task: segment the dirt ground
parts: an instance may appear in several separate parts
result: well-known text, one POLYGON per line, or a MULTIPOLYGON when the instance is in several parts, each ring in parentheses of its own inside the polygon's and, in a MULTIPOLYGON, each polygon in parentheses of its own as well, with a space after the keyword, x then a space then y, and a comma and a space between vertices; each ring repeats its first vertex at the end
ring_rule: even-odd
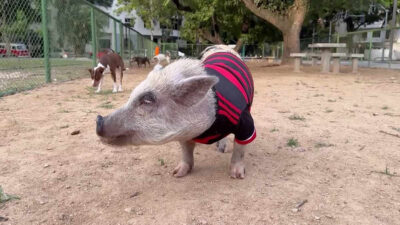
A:
POLYGON ((177 143, 155 146, 110 147, 100 143, 95 133, 95 119, 97 114, 107 114, 126 102, 131 91, 146 75, 149 69, 131 70, 125 76, 123 93, 114 94, 110 92, 112 83, 108 75, 102 94, 94 94, 89 86, 89 78, 51 85, 35 90, 0 98, 0 184, 6 193, 18 195, 21 199, 0 203, 0 216, 4 218, 0 224, 94 224, 98 225, 135 224, 313 224, 400 224, 400 115, 400 71, 362 69, 359 75, 350 74, 347 67, 342 74, 319 74, 319 68, 305 67, 302 73, 293 73, 290 66, 268 67, 264 63, 248 63, 254 76, 256 92, 252 112, 256 125, 258 137, 251 145, 246 156, 246 178, 242 180, 231 179, 228 172, 232 143, 227 154, 218 153, 215 146, 199 145, 195 151, 195 167, 191 174, 181 179, 172 177, 172 171, 180 159, 180 150, 177 143), (288 147, 289 139, 298 141, 298 147, 288 147), (70 135, 75 130, 81 131, 76 135, 70 135))

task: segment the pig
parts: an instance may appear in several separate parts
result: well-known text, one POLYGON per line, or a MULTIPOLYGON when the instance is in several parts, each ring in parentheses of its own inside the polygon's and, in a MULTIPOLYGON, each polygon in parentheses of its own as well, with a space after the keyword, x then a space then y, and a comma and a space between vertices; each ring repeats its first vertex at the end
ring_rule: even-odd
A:
POLYGON ((250 113, 254 92, 254 83, 249 70, 238 54, 226 46, 213 46, 203 51, 201 59, 180 59, 159 70, 154 70, 149 73, 146 79, 139 84, 132 92, 128 101, 120 108, 105 117, 98 115, 96 122, 96 132, 102 142, 116 146, 127 145, 158 145, 174 141, 179 142, 182 150, 182 159, 173 171, 174 177, 184 177, 193 169, 194 165, 193 153, 196 143, 209 144, 218 142, 218 148, 223 152, 226 146, 226 136, 232 133, 236 136, 230 165, 230 177, 243 179, 245 175, 244 155, 249 143, 255 139, 256 133, 254 122, 250 113))

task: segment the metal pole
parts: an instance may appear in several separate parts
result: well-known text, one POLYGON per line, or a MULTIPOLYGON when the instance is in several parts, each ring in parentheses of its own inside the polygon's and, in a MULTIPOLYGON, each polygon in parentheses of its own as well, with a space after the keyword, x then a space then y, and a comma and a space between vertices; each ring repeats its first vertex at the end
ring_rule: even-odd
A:
POLYGON ((393 45, 394 33, 394 29, 396 26, 396 20, 397 4, 397 0, 394 0, 393 3, 393 12, 392 21, 390 33, 390 43, 389 60, 389 68, 391 68, 391 64, 393 53, 393 45))
POLYGON ((47 23, 48 25, 47 16, 47 0, 41 0, 41 10, 42 22, 43 38, 44 46, 43 44, 44 52, 44 57, 45 71, 46 83, 50 83, 51 81, 51 71, 49 59, 49 41, 47 23))
POLYGON ((130 28, 128 30, 128 41, 129 55, 129 59, 133 58, 132 57, 131 50, 132 52, 131 46, 132 48, 131 44, 131 41, 130 28))
POLYGON ((122 23, 119 23, 120 39, 120 52, 121 58, 123 58, 124 52, 124 39, 123 41, 124 34, 123 27, 122 23))
POLYGON ((331 43, 332 27, 332 21, 330 21, 329 24, 329 43, 331 43))
POLYGON ((93 7, 91 7, 91 24, 92 42, 92 62, 94 68, 96 65, 97 45, 96 47, 96 32, 95 13, 93 7))
POLYGON ((117 29, 116 20, 113 20, 113 28, 114 44, 114 49, 117 53, 118 52, 117 45, 117 29))
POLYGON ((368 67, 370 67, 371 63, 372 49, 372 38, 373 37, 369 38, 369 51, 368 55, 369 53, 368 62, 368 67))

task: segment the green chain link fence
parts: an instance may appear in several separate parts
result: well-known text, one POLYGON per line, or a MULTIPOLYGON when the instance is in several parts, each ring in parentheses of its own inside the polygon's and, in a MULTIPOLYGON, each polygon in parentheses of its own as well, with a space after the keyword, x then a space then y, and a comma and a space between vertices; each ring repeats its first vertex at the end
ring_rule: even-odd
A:
MULTIPOLYGON (((347 48, 342 48, 337 50, 346 53, 353 53, 364 54, 363 60, 368 67, 386 67, 390 68, 394 65, 400 65, 400 27, 393 27, 395 28, 372 29, 349 32, 341 34, 334 34, 329 37, 328 35, 317 35, 313 38, 305 38, 300 40, 301 52, 310 52, 315 51, 307 46, 310 44, 315 43, 345 43, 347 48), (390 46, 393 46, 392 54, 390 59, 390 46), (393 44, 391 41, 390 36, 393 35, 393 44)), ((399 66, 395 67, 399 69, 399 66)))
POLYGON ((50 82, 60 82, 82 77, 89 76, 87 69, 97 64, 98 57, 107 49, 112 49, 122 55, 125 60, 129 60, 133 56, 142 56, 153 57, 156 43, 141 35, 131 28, 130 24, 126 24, 108 14, 89 2, 80 0, 0 0, 0 97, 21 91, 32 89, 50 82))

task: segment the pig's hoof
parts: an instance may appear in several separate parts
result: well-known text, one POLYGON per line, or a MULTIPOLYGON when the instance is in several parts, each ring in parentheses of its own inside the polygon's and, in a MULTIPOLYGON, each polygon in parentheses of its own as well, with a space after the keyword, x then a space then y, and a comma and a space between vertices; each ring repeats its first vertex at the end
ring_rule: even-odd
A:
POLYGON ((238 179, 244 179, 245 175, 245 167, 243 162, 239 162, 231 164, 230 174, 231 178, 238 179))
POLYGON ((221 140, 217 142, 217 151, 222 153, 226 152, 226 148, 227 144, 225 140, 221 140))
POLYGON ((185 162, 180 162, 178 166, 175 168, 173 172, 174 176, 178 178, 181 177, 185 176, 191 171, 192 167, 192 166, 185 162))

